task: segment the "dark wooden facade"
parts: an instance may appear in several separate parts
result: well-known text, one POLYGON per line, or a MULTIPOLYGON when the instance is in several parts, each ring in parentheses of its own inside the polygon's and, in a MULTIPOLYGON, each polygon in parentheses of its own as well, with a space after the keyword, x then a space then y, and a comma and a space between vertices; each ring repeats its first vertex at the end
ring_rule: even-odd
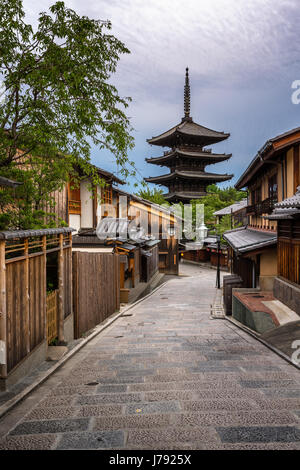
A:
POLYGON ((278 275, 293 283, 300 285, 300 218, 295 219, 278 220, 278 247, 277 251, 278 267, 278 275))
POLYGON ((259 273, 258 271, 259 267, 253 259, 237 255, 232 249, 231 254, 232 272, 238 276, 242 279, 242 288, 257 288, 257 280, 259 273))

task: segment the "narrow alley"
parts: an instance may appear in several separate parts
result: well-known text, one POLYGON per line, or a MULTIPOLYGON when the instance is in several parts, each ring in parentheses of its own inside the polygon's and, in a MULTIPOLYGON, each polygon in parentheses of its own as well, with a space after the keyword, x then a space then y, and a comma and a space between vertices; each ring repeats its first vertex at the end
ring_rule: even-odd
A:
POLYGON ((299 371, 255 339, 225 319, 211 318, 211 307, 216 295, 215 283, 216 271, 192 265, 182 265, 181 276, 170 280, 132 308, 91 341, 41 386, 0 420, 0 449, 237 449, 300 449, 300 378, 299 371))

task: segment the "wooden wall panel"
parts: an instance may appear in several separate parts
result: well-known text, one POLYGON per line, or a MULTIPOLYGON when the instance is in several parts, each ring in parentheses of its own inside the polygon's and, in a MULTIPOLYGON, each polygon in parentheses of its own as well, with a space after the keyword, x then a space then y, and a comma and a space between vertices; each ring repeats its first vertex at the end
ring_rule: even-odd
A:
POLYGON ((120 303, 120 277, 119 256, 111 253, 101 253, 73 252, 73 301, 75 332, 75 337, 80 338, 82 334, 93 328, 119 309, 120 303))
POLYGON ((300 171, 299 152, 299 145, 295 145, 297 146, 294 146, 294 193, 296 193, 297 189, 297 188, 300 184, 300 171))

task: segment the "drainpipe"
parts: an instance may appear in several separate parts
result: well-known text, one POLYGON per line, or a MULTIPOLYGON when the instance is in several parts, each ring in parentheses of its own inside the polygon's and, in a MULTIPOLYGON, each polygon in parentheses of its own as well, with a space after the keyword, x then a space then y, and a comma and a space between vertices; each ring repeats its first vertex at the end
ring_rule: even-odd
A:
POLYGON ((286 198, 288 193, 287 190, 287 164, 286 153, 284 158, 285 170, 285 196, 286 198))
POLYGON ((286 199, 285 198, 284 183, 284 165, 283 163, 284 161, 282 157, 281 164, 281 168, 282 184, 282 200, 286 199))

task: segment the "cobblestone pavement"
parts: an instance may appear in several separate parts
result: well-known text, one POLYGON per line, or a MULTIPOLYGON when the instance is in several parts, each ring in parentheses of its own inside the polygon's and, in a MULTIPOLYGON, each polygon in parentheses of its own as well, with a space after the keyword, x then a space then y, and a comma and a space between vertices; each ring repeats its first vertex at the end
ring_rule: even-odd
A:
POLYGON ((256 340, 225 319, 210 319, 210 307, 216 295, 215 282, 216 272, 205 268, 183 266, 184 274, 191 274, 170 281, 127 313, 90 342, 34 392, 0 421, 0 449, 189 449, 300 449, 300 372, 256 340))

